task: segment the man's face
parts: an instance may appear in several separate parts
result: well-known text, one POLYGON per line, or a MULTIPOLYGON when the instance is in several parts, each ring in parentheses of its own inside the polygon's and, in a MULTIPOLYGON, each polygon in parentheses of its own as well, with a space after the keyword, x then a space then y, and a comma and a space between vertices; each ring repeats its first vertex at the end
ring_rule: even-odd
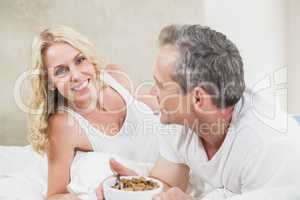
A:
POLYGON ((166 45, 161 47, 158 55, 155 62, 154 74, 154 78, 156 86, 157 91, 156 95, 160 106, 161 118, 161 122, 168 124, 172 123, 177 124, 183 124, 185 117, 188 113, 188 95, 182 95, 181 90, 179 84, 172 80, 171 75, 173 67, 179 55, 178 50, 174 46, 170 45, 166 45))

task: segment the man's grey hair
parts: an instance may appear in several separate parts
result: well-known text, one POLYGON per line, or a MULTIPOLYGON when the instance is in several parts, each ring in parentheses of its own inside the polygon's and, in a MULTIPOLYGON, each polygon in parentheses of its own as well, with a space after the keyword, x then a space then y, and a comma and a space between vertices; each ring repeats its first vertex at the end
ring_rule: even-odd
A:
POLYGON ((232 106, 238 102, 242 95, 245 89, 243 62, 237 47, 223 34, 207 27, 204 27, 200 25, 170 25, 163 28, 159 36, 159 40, 160 46, 168 45, 173 45, 179 50, 179 57, 174 64, 172 73, 172 77, 180 86, 184 94, 186 94, 198 85, 205 90, 212 98, 215 105, 221 108, 232 106))

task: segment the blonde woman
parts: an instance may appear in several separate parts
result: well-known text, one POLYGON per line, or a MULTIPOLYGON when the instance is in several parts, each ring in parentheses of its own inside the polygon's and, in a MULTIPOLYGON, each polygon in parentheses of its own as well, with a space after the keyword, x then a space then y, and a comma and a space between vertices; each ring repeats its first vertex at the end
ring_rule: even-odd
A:
MULTIPOLYGON (((153 119, 150 108, 134 98, 130 92, 131 84, 126 75, 115 65, 103 66, 97 58, 92 44, 84 37, 72 29, 64 26, 58 26, 44 31, 34 40, 32 48, 32 72, 39 74, 32 79, 33 91, 31 101, 31 113, 29 117, 30 134, 29 139, 34 149, 41 153, 47 153, 48 159, 48 182, 47 199, 54 199, 58 198, 67 199, 77 199, 77 197, 69 193, 66 187, 70 181, 70 167, 76 151, 95 151, 112 153, 134 161, 147 162, 154 162, 158 154, 156 136, 150 131, 145 134, 145 120, 153 119)), ((156 105, 149 101, 152 106, 156 105)))

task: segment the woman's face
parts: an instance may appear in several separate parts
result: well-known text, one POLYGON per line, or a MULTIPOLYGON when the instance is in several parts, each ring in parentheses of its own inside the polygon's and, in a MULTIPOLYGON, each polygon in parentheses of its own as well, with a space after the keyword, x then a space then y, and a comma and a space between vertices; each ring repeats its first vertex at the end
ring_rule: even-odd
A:
POLYGON ((50 83, 54 89, 56 88, 60 94, 70 101, 76 106, 87 106, 97 95, 97 91, 95 86, 96 74, 95 68, 88 58, 79 51, 70 45, 66 43, 60 42, 62 43, 55 43, 48 47, 44 53, 44 62, 47 67, 48 74, 50 83))

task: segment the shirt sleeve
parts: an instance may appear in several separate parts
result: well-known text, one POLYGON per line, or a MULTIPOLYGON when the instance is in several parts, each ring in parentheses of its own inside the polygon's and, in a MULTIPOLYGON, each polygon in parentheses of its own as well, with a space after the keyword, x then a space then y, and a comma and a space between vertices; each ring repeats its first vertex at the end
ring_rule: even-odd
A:
POLYGON ((300 172, 299 174, 300 160, 299 148, 295 142, 288 140, 279 140, 281 141, 274 142, 258 150, 257 153, 250 156, 248 160, 245 164, 244 169, 241 175, 242 192, 251 192, 251 191, 263 188, 286 187, 300 184, 300 172))
POLYGON ((180 144, 182 139, 184 139, 182 134, 184 133, 184 128, 180 126, 176 125, 164 125, 162 124, 159 128, 159 132, 158 136, 159 140, 159 144, 160 156, 165 159, 171 162, 179 164, 185 164, 185 160, 180 151, 181 148, 179 148, 181 144, 180 144))
POLYGON ((225 189, 217 189, 212 191, 206 195, 201 200, 243 200, 292 200, 300 199, 300 175, 299 171, 300 163, 300 158, 299 147, 293 143, 286 140, 273 143, 270 145, 258 149, 250 156, 248 158, 244 165, 244 170, 241 176, 242 191, 241 194, 235 194, 225 189))
POLYGON ((231 191, 224 189, 216 189, 212 191, 206 195, 202 198, 200 199, 203 200, 224 200, 234 196, 238 194, 236 194, 231 192, 231 191))
POLYGON ((287 200, 300 199, 300 191, 296 188, 300 188, 300 172, 299 174, 300 161, 299 146, 294 142, 287 140, 282 140, 271 144, 258 151, 257 154, 252 155, 246 164, 242 176, 242 193, 231 198, 228 200, 246 200, 250 199, 263 200, 267 199, 278 200, 287 200))

